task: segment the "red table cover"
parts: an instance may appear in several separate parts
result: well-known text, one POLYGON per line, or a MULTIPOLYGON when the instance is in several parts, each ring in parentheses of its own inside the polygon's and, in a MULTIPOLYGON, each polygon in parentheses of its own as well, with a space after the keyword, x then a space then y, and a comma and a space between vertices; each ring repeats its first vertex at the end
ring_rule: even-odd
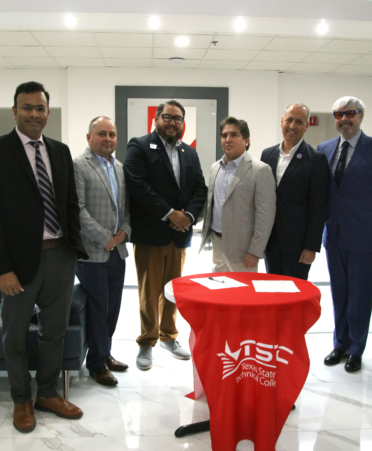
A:
POLYGON ((306 380, 309 369, 309 358, 304 335, 320 316, 320 291, 312 283, 299 279, 267 274, 241 272, 204 274, 184 277, 173 280, 173 290, 178 308, 195 333, 195 344, 193 350, 193 358, 208 401, 210 412, 212 451, 235 451, 239 441, 248 439, 254 442, 256 451, 273 451, 283 426, 306 380), (261 293, 255 291, 252 280, 292 280, 301 292, 290 293, 261 293), (226 276, 247 284, 245 287, 211 290, 191 280, 209 276, 226 276))

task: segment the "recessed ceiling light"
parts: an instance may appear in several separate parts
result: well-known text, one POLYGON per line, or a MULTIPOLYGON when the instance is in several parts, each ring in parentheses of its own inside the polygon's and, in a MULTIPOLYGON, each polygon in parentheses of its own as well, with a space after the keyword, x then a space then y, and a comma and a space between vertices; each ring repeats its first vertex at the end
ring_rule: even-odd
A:
POLYGON ((234 23, 234 29, 237 31, 241 31, 245 29, 246 27, 246 22, 243 18, 239 17, 241 18, 236 19, 234 23))
POLYGON ((186 59, 179 57, 173 57, 169 58, 169 62, 170 61, 173 63, 181 63, 186 59))
POLYGON ((329 26, 324 22, 322 22, 317 26, 316 31, 320 34, 324 34, 328 32, 329 30, 329 26))
POLYGON ((77 21, 77 19, 72 15, 67 15, 64 20, 64 24, 68 27, 74 27, 76 25, 77 21))
POLYGON ((177 37, 175 41, 175 44, 180 47, 185 47, 189 45, 190 41, 188 37, 184 36, 179 36, 181 37, 177 37))
POLYGON ((161 23, 159 18, 154 16, 155 17, 151 17, 148 23, 150 28, 153 29, 158 29, 161 23))

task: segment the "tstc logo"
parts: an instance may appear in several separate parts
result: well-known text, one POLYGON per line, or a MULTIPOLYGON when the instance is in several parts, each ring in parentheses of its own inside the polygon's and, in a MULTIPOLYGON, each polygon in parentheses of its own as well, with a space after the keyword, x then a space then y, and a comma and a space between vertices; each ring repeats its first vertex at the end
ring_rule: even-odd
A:
POLYGON ((241 348, 234 352, 231 351, 226 340, 225 353, 216 354, 221 358, 223 365, 223 379, 233 374, 241 365, 243 370, 248 370, 251 372, 250 377, 261 376, 259 375, 267 376, 271 375, 276 372, 272 370, 267 371, 261 368, 257 368, 256 364, 243 364, 243 362, 249 361, 253 361, 270 368, 277 369, 277 362, 280 362, 286 365, 290 362, 282 357, 286 356, 288 358, 284 353, 292 355, 293 351, 284 346, 267 344, 257 342, 254 340, 247 340, 240 343, 241 348))

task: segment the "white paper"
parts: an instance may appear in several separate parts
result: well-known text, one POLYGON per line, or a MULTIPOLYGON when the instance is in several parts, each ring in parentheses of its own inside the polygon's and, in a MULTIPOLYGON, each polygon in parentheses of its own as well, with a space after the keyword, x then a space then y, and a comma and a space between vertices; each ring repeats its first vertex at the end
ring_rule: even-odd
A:
POLYGON ((289 280, 253 280, 252 282, 254 286, 256 292, 300 292, 300 291, 293 281, 289 280))
POLYGON ((240 282, 228 277, 222 276, 211 277, 215 280, 211 280, 211 278, 199 278, 189 279, 191 280, 202 285, 207 288, 212 290, 221 289, 240 287, 248 286, 248 285, 240 282))

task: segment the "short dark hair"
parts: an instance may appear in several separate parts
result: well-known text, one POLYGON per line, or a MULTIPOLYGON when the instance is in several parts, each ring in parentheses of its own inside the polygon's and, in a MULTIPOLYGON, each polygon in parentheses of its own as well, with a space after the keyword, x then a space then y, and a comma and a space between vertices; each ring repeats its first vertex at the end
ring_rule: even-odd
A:
POLYGON ((185 110, 184 108, 178 101, 174 100, 170 100, 163 103, 161 103, 158 107, 156 111, 156 117, 159 117, 162 112, 163 112, 165 105, 170 105, 178 107, 182 112, 184 118, 185 116, 185 110))
MULTIPOLYGON (((229 116, 220 122, 220 134, 222 137, 222 131, 225 126, 230 125, 235 125, 239 130, 244 139, 249 138, 250 138, 250 133, 249 128, 247 122, 241 119, 239 121, 236 117, 229 116)), ((249 142, 245 150, 248 150, 250 146, 249 142)))
POLYGON ((24 93, 28 94, 32 93, 41 92, 45 94, 47 100, 47 104, 49 108, 49 101, 50 97, 48 92, 45 89, 43 85, 37 82, 31 81, 29 82, 23 83, 19 85, 16 89, 14 97, 14 107, 17 108, 17 98, 20 93, 24 93))

